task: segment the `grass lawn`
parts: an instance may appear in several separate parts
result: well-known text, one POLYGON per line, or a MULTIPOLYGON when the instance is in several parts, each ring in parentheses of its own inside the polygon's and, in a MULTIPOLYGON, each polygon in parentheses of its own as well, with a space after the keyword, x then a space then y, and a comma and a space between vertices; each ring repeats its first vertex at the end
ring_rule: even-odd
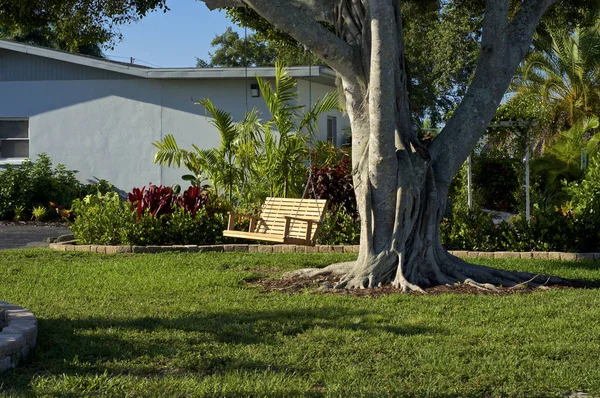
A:
MULTIPOLYGON (((264 293, 246 283, 272 268, 281 271, 351 259, 353 255, 299 254, 250 255, 233 253, 136 255, 109 256, 75 252, 62 253, 40 250, 0 251, 0 299, 29 308, 39 319, 38 349, 28 362, 0 377, 0 396, 299 396, 486 396, 531 397, 565 396, 578 390, 600 396, 600 290, 563 289, 499 297, 449 294, 432 296, 394 294, 378 298, 361 298, 339 295, 264 293)), ((600 279, 600 263, 569 263, 540 260, 482 260, 478 262, 502 268, 557 274, 573 278, 600 279)))

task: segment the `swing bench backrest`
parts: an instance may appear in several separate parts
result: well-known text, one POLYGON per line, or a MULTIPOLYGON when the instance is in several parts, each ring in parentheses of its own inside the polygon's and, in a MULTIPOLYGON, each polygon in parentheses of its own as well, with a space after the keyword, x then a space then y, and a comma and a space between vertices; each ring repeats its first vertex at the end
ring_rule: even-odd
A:
POLYGON ((282 243, 314 246, 315 238, 324 216, 326 205, 326 200, 316 199, 297 199, 268 197, 262 206, 260 215, 256 217, 233 213, 229 213, 228 229, 224 231, 223 236, 282 243), (250 225, 248 232, 233 230, 237 218, 250 218, 250 225))

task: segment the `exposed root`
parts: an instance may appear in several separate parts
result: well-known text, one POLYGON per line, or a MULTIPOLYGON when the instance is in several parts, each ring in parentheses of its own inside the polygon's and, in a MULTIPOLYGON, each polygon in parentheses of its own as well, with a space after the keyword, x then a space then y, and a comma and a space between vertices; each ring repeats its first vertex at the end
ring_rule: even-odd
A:
POLYGON ((471 279, 467 278, 463 283, 466 285, 472 286, 482 290, 494 291, 498 291, 497 287, 489 283, 479 283, 471 279))
POLYGON ((439 286, 465 285, 473 287, 479 290, 493 293, 503 289, 518 289, 543 288, 549 285, 556 285, 576 287, 591 287, 593 283, 525 272, 502 270, 480 265, 471 264, 449 254, 442 249, 429 256, 421 256, 413 255, 409 264, 403 265, 398 264, 403 256, 392 250, 386 251, 377 256, 360 256, 357 261, 333 264, 321 269, 310 268, 298 270, 284 274, 284 279, 306 279, 324 277, 334 277, 337 281, 332 287, 336 289, 356 289, 361 290, 388 286, 406 293, 416 292, 421 293, 427 293, 424 289, 439 286))
POLYGON ((411 283, 401 274, 403 273, 399 273, 392 284, 393 287, 401 289, 402 293, 415 292, 419 292, 425 294, 427 293, 422 289, 422 288, 417 285, 411 283))
POLYGON ((324 268, 308 268, 292 271, 284 274, 282 278, 312 278, 320 276, 342 276, 348 274, 353 267, 355 266, 356 262, 343 262, 341 263, 335 263, 328 266, 324 268))

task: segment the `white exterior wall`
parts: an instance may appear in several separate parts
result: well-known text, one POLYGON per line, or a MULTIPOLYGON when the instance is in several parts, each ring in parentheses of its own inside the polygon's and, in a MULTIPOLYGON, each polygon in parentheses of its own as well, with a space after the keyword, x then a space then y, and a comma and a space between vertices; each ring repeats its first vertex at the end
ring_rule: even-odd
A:
MULTIPOLYGON (((106 179, 119 189, 126 192, 149 183, 168 185, 182 182, 180 176, 187 173, 186 169, 161 168, 153 163, 155 147, 151 144, 168 134, 174 134, 180 147, 191 149, 192 142, 201 148, 217 147, 220 143, 219 133, 210 124, 203 107, 193 102, 209 97, 216 107, 228 110, 236 121, 243 117, 246 97, 245 80, 223 79, 198 80, 132 79, 128 80, 88 80, 20 81, 0 82, 0 118, 29 118, 30 142, 30 157, 34 160, 38 153, 47 152, 54 164, 64 163, 69 169, 79 170, 78 177, 84 182, 106 179)), ((257 107, 262 113, 263 120, 270 117, 262 97, 253 98, 248 95, 248 108, 257 107)), ((301 103, 308 104, 308 82, 300 80, 298 90, 301 103)), ((312 82, 313 101, 326 92, 330 87, 312 82)), ((333 112, 337 119, 338 135, 348 122, 339 112, 333 112)), ((327 116, 322 116, 319 121, 322 139, 326 139, 327 116)))
MULTIPOLYGON (((298 91, 299 103, 305 105, 307 110, 311 99, 313 107, 319 98, 336 89, 336 87, 334 87, 314 82, 310 83, 310 80, 300 79, 298 81, 298 91)), ((337 123, 337 129, 336 133, 337 139, 337 147, 342 145, 344 138, 344 129, 349 129, 350 123, 348 116, 337 111, 332 111, 321 115, 318 119, 318 123, 320 135, 316 139, 324 141, 327 139, 327 120, 328 116, 336 117, 337 123)))

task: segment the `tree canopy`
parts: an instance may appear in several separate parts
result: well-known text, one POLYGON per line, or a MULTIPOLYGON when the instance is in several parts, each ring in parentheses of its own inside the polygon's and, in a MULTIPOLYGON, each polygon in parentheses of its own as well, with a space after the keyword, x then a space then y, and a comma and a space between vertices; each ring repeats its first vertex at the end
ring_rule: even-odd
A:
POLYGON ((285 64, 290 66, 316 64, 322 63, 317 58, 305 52, 303 47, 296 42, 277 42, 261 39, 254 33, 249 33, 245 36, 241 36, 229 26, 224 33, 217 35, 211 42, 211 46, 215 48, 214 53, 209 53, 209 61, 197 58, 197 67, 240 67, 247 66, 251 67, 270 66, 274 66, 277 59, 285 64))
MULTIPOLYGON (((411 112, 414 119, 422 121, 428 118, 434 127, 439 126, 445 119, 449 111, 455 108, 464 95, 473 76, 480 49, 481 35, 485 4, 485 0, 406 0, 401 2, 403 21, 405 56, 408 79, 411 112)), ((247 26, 256 31, 256 40, 267 41, 274 47, 297 46, 297 42, 287 33, 273 26, 250 7, 235 7, 227 9, 227 14, 237 26, 247 26)), ((596 0, 575 0, 560 2, 549 9, 538 27, 540 37, 550 28, 556 26, 572 26, 579 23, 590 23, 586 10, 597 7, 600 1, 596 0)), ((328 30, 334 31, 333 24, 323 23, 328 30)), ((511 6, 514 13, 519 3, 512 1, 511 6)))
POLYGON ((106 47, 110 47, 123 36, 117 29, 119 25, 136 21, 155 10, 168 11, 166 0, 1 0, 0 5, 0 28, 7 37, 14 37, 38 44, 60 43, 61 50, 76 51, 100 44, 106 47))

